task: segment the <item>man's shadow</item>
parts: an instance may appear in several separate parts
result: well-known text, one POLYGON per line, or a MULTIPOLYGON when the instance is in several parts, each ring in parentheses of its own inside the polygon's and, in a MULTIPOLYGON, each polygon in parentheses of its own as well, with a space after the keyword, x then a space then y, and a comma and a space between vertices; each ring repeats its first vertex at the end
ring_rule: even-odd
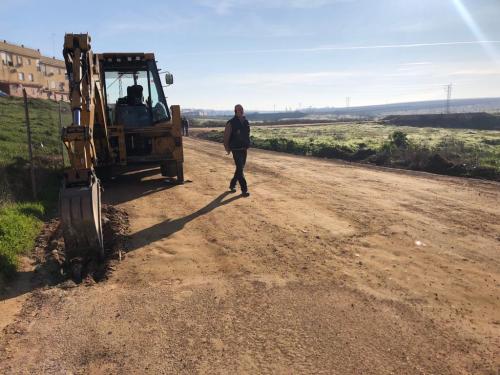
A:
POLYGON ((194 212, 184 217, 172 220, 168 219, 165 221, 148 228, 135 233, 131 237, 131 242, 127 247, 127 251, 133 251, 141 247, 146 246, 159 240, 164 239, 183 229, 185 225, 193 220, 210 212, 217 208, 228 204, 243 197, 242 195, 238 195, 226 200, 223 199, 232 193, 228 192, 224 192, 217 197, 205 206, 194 212))

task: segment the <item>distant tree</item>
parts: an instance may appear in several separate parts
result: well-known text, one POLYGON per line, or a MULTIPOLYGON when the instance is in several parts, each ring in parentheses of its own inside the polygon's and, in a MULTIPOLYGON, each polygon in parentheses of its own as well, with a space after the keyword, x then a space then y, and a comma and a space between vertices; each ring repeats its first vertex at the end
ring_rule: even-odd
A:
POLYGON ((407 134, 401 131, 394 131, 389 137, 389 139, 391 143, 392 144, 398 148, 402 149, 406 149, 408 147, 409 143, 408 139, 407 134))

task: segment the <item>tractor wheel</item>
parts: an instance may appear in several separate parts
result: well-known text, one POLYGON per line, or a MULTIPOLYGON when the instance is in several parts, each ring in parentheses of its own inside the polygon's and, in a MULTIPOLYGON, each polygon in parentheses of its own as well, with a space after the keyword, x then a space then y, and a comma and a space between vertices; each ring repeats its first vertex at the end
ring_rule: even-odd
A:
POLYGON ((104 183, 108 182, 112 180, 113 172, 113 168, 110 164, 106 166, 101 166, 96 168, 96 174, 100 181, 104 182, 104 183))
POLYGON ((184 183, 184 177, 183 166, 183 162, 181 161, 177 161, 176 164, 177 174, 176 172, 177 178, 177 183, 182 184, 184 183))
POLYGON ((75 261, 71 262, 70 266, 71 276, 72 280, 79 285, 82 281, 83 277, 83 266, 80 260, 75 261))

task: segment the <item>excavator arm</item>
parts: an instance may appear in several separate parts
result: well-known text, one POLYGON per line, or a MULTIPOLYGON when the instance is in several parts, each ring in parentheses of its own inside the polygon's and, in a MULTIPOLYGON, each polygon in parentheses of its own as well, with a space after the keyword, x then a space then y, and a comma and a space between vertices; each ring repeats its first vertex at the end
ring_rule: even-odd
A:
POLYGON ((108 162, 111 158, 110 148, 107 134, 108 130, 105 112, 106 105, 103 98, 102 79, 98 62, 91 49, 91 37, 87 34, 66 34, 63 53, 70 86, 70 96, 72 115, 72 124, 62 129, 62 140, 67 150, 70 166, 65 172, 60 195, 60 205, 61 221, 66 248, 67 259, 74 265, 74 273, 81 269, 81 264, 87 257, 97 253, 100 257, 104 257, 101 216, 101 184, 95 173, 95 169, 99 164, 108 162), (99 148, 96 150, 96 129, 99 133, 99 148))

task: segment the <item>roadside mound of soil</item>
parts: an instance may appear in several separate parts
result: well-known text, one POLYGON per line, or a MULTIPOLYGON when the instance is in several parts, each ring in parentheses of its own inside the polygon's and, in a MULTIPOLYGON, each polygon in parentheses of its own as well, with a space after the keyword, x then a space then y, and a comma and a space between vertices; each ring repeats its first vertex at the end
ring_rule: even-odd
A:
MULTIPOLYGON (((379 148, 365 148, 366 145, 355 148, 345 145, 327 144, 318 144, 311 147, 310 144, 285 138, 270 138, 266 139, 252 139, 252 147, 261 149, 298 155, 310 156, 322 158, 346 160, 351 162, 368 163, 391 168, 398 168, 429 172, 439 174, 461 177, 486 179, 500 182, 500 174, 496 168, 485 166, 475 166, 468 163, 459 156, 457 160, 448 160, 440 154, 443 150, 435 151, 426 146, 414 146, 412 150, 395 148, 389 150, 383 146, 379 148)), ((198 130, 191 133, 196 138, 221 143, 223 139, 223 132, 216 130, 202 131, 198 130)), ((444 152, 449 153, 445 145, 444 152)))
POLYGON ((431 114, 409 115, 393 115, 385 117, 382 121, 389 124, 402 126, 425 127, 448 128, 476 129, 481 130, 500 130, 500 117, 486 113, 457 113, 455 114, 431 114))
MULTIPOLYGON (((108 278, 109 275, 123 256, 125 249, 125 242, 129 228, 129 222, 127 213, 123 210, 117 208, 110 205, 102 205, 103 233, 105 252, 105 261, 100 263, 96 257, 91 258, 84 261, 82 272, 82 280, 86 283, 92 283, 101 281, 108 278)), ((71 272, 70 267, 66 259, 66 250, 59 219, 53 219, 45 225, 40 235, 37 240, 34 255, 38 264, 34 270, 43 281, 47 284, 52 285, 61 283, 71 278, 71 272)))

